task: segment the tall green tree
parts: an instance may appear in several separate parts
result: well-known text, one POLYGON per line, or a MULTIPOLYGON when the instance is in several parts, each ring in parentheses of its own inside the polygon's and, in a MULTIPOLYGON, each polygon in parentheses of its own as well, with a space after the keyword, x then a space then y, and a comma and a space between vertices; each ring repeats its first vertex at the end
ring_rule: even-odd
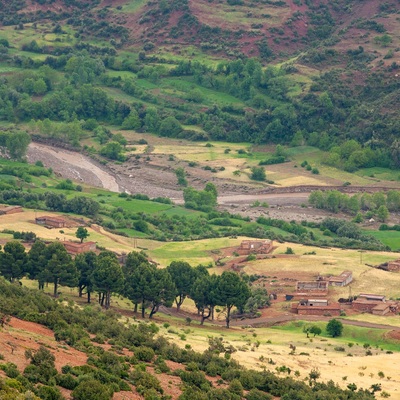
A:
POLYGON ((124 278, 121 267, 115 255, 109 252, 103 252, 99 254, 92 276, 94 288, 102 295, 100 302, 107 310, 110 306, 112 292, 113 293, 122 291, 124 282, 124 278))
POLYGON ((5 244, 3 253, 0 253, 0 272, 4 277, 12 282, 16 279, 22 278, 27 271, 27 255, 24 247, 20 242, 16 241, 10 241, 5 244))
POLYGON ((59 242, 54 242, 47 246, 45 255, 47 262, 43 273, 47 281, 54 283, 54 297, 58 297, 58 286, 61 285, 71 287, 76 287, 79 279, 79 273, 71 257, 67 252, 64 246, 59 242))
POLYGON ((134 303, 134 312, 136 313, 138 310, 138 305, 142 303, 142 298, 140 294, 137 290, 135 282, 140 274, 140 270, 146 266, 150 267, 152 266, 145 255, 139 252, 134 251, 127 254, 126 260, 122 269, 124 276, 124 289, 123 294, 127 297, 134 303))
POLYGON ((153 285, 150 292, 149 300, 151 308, 149 318, 152 318, 153 316, 158 310, 161 305, 165 305, 167 307, 171 307, 173 303, 175 297, 176 289, 175 285, 170 275, 166 269, 159 269, 155 268, 153 276, 153 285))
POLYGON ((32 246, 28 253, 27 267, 27 271, 30 279, 36 279, 38 282, 38 286, 39 290, 43 290, 46 281, 46 277, 44 271, 47 263, 46 254, 46 244, 40 240, 36 240, 32 246))
POLYGON ((199 277, 196 279, 192 286, 190 294, 191 299, 194 301, 197 308, 200 314, 201 318, 201 325, 203 325, 205 320, 211 317, 213 314, 214 307, 217 305, 217 287, 219 280, 216 275, 208 275, 199 277))
POLYGON ((143 319, 145 316, 145 310, 149 305, 149 301, 153 287, 154 283, 155 270, 155 266, 147 262, 142 262, 124 274, 126 278, 124 294, 135 304, 135 312, 137 309, 137 304, 141 304, 141 313, 143 319))
POLYGON ((233 272, 229 271, 225 271, 219 276, 216 291, 217 304, 225 307, 226 317, 226 327, 229 328, 231 319, 231 313, 233 306, 239 309, 243 309, 243 308, 251 294, 247 283, 243 281, 239 275, 233 272))
POLYGON ((96 253, 92 252, 85 252, 76 256, 74 261, 77 269, 79 273, 78 287, 79 297, 82 297, 84 291, 86 288, 87 298, 87 302, 90 303, 91 301, 91 294, 93 290, 93 273, 96 267, 97 257, 96 253))
POLYGON ((167 268, 167 269, 174 283, 176 288, 175 297, 175 302, 177 307, 177 311, 179 311, 182 304, 187 296, 190 294, 191 288, 196 278, 196 274, 195 270, 191 267, 189 263, 182 261, 173 261, 167 268))

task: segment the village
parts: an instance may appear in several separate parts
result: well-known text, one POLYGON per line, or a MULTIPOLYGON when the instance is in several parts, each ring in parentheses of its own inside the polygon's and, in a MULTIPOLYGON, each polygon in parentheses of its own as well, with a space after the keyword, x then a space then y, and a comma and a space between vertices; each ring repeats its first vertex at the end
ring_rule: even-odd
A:
MULTIPOLYGON (((353 273, 349 270, 344 270, 340 274, 327 276, 319 275, 313 280, 298 280, 287 278, 284 287, 286 291, 283 294, 281 286, 276 290, 272 289, 270 296, 271 301, 278 300, 291 302, 289 309, 291 313, 302 315, 323 316, 325 317, 346 315, 350 310, 354 313, 370 313, 374 315, 384 316, 389 315, 397 315, 399 308, 399 302, 394 300, 387 299, 384 294, 365 293, 351 294, 351 285, 353 281, 353 273), (346 299, 342 297, 332 301, 335 287, 349 287, 349 295, 346 299)), ((286 254, 273 254, 274 248, 274 244, 272 240, 245 240, 232 252, 236 255, 245 256, 254 255, 257 259, 288 258, 293 256, 286 254)), ((398 272, 400 269, 400 260, 394 260, 375 267, 377 268, 392 272, 398 272)), ((230 268, 235 271, 239 272, 248 258, 235 259, 230 268)))
MULTIPOLYGON (((399 301, 387 299, 382 293, 351 293, 351 285, 353 281, 353 274, 351 270, 344 270, 338 275, 323 275, 316 272, 315 279, 303 280, 285 277, 283 286, 275 283, 269 290, 270 302, 283 302, 290 305, 283 307, 291 313, 306 316, 342 316, 349 312, 356 313, 369 313, 380 316, 395 315, 399 312, 399 301), (342 288, 349 287, 349 295, 345 298, 335 298, 335 288, 342 288)), ((228 249, 231 260, 226 264, 226 268, 238 273, 242 272, 244 264, 248 262, 250 256, 256 260, 285 259, 296 257, 295 255, 274 253, 277 247, 272 240, 242 240, 239 246, 228 249)), ((35 219, 30 223, 50 229, 58 229, 61 233, 63 228, 76 228, 88 226, 84 219, 74 218, 69 215, 53 215, 35 212, 35 219)), ((55 237, 65 248, 71 256, 91 251, 97 251, 97 243, 93 241, 75 241, 64 237, 55 237)), ((374 267, 394 273, 400 272, 400 260, 393 260, 374 267)), ((25 212, 21 206, 0 206, 0 216, 25 212)), ((122 266, 126 259, 126 251, 117 252, 118 259, 122 266)), ((257 283, 261 284, 266 280, 261 276, 257 283)), ((220 263, 221 258, 216 258, 216 266, 220 263)))

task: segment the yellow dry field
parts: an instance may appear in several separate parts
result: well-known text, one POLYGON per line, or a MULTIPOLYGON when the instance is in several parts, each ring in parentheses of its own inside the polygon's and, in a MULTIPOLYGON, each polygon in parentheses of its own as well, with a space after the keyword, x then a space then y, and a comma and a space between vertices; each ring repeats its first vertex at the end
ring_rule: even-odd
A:
MULTIPOLYGON (((202 144, 192 145, 194 144, 183 144, 182 142, 177 151, 177 146, 173 144, 170 145, 164 144, 157 145, 152 152, 154 154, 172 154, 183 160, 200 162, 203 161, 214 161, 219 160, 220 162, 231 159, 239 149, 248 150, 249 146, 248 144, 216 143, 212 142, 212 147, 207 147, 202 144), (224 152, 226 148, 232 149, 229 154, 225 154, 224 152)), ((242 163, 246 161, 246 157, 242 159, 239 159, 242 163)))
POLYGON ((314 178, 314 175, 306 176, 302 175, 287 177, 289 178, 278 179, 274 179, 273 174, 269 175, 267 175, 270 179, 274 180, 276 184, 278 184, 283 187, 287 187, 303 185, 325 186, 327 183, 322 181, 322 180, 314 178))
MULTIPOLYGON (((77 228, 54 228, 50 229, 40 225, 35 224, 35 217, 48 216, 62 217, 62 214, 39 211, 25 211, 21 213, 0 216, 0 224, 1 230, 6 229, 17 231, 33 231, 37 236, 43 240, 58 240, 62 241, 67 240, 77 240, 75 234, 77 228)), ((134 243, 133 239, 120 236, 107 232, 99 226, 94 225, 91 227, 86 227, 90 235, 87 240, 90 241, 94 241, 100 246, 119 253, 124 252, 129 252, 134 250, 134 243)))
MULTIPOLYGON (((289 367, 292 371, 290 376, 294 377, 294 372, 299 371, 300 375, 298 379, 302 380, 307 378, 312 369, 316 369, 321 373, 320 381, 326 381, 332 380, 344 388, 350 383, 354 383, 360 388, 368 388, 374 383, 381 383, 382 390, 391 394, 391 398, 400 399, 400 358, 397 353, 387 354, 383 350, 372 348, 372 356, 366 356, 363 346, 355 344, 350 348, 343 340, 317 337, 310 340, 306 338, 299 327, 299 333, 288 332, 269 328, 261 328, 253 329, 248 327, 244 329, 236 327, 230 329, 213 327, 206 325, 202 328, 197 325, 185 326, 180 327, 162 328, 159 333, 182 347, 189 343, 195 351, 202 352, 208 348, 208 337, 223 337, 225 345, 233 345, 237 351, 231 356, 247 368, 261 369, 265 368, 276 373, 275 368, 282 366, 289 367), (338 352, 333 349, 339 346, 345 348, 345 352, 338 352), (290 343, 297 347, 295 353, 291 354, 290 343), (381 370, 386 376, 382 379, 377 375, 381 370)), ((288 375, 285 373, 279 373, 283 377, 288 375)))
MULTIPOLYGON (((367 293, 383 294, 389 297, 399 298, 400 278, 400 273, 392 273, 372 268, 365 264, 377 265, 387 261, 398 259, 398 254, 387 252, 373 252, 367 251, 362 253, 356 250, 349 250, 329 248, 322 248, 306 246, 290 243, 278 244, 278 248, 272 254, 282 254, 286 251, 287 247, 291 247, 295 253, 295 256, 284 258, 274 258, 263 260, 259 260, 247 263, 244 271, 250 274, 262 274, 267 276, 280 275, 287 273, 287 278, 298 273, 309 273, 311 278, 313 276, 332 274, 337 275, 346 270, 352 271, 353 275, 353 281, 351 284, 352 294, 367 293), (303 255, 315 250, 316 255, 303 255)), ((349 293, 349 287, 338 288, 334 289, 338 297, 347 297, 349 293)))

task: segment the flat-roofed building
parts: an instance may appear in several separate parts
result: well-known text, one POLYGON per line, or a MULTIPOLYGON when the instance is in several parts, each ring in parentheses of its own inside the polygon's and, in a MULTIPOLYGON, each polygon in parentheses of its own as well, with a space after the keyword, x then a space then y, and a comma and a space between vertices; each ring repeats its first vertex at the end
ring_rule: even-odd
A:
POLYGON ((61 228, 66 227, 66 222, 64 218, 52 216, 42 216, 40 217, 36 217, 35 220, 36 224, 45 226, 50 227, 61 228))
POLYGON ((329 278, 329 284, 333 286, 337 286, 342 287, 347 285, 352 282, 353 279, 351 271, 344 271, 338 276, 333 276, 329 278))
POLYGON ((253 253, 256 254, 266 254, 270 253, 273 249, 273 241, 272 241, 268 239, 264 240, 246 240, 242 241, 240 245, 237 249, 236 252, 240 255, 248 255, 253 253))
POLYGON ((18 213, 24 212, 22 206, 17 205, 13 206, 0 205, 0 215, 6 215, 18 213))

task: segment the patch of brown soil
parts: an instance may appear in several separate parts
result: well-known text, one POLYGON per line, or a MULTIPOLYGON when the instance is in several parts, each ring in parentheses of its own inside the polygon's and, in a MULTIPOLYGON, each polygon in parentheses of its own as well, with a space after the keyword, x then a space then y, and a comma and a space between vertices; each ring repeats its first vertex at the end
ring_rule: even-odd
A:
POLYGON ((393 330, 389 332, 384 336, 388 339, 395 340, 400 342, 400 330, 393 330))
POLYGON ((86 364, 87 357, 85 353, 76 350, 67 345, 56 342, 53 331, 39 324, 25 321, 12 317, 10 321, 4 327, 0 332, 0 348, 6 362, 11 362, 17 365, 19 370, 23 370, 29 363, 25 356, 25 350, 37 350, 40 346, 44 346, 50 350, 56 357, 55 365, 58 371, 61 371, 61 367, 67 364, 73 366, 77 366, 86 364))

